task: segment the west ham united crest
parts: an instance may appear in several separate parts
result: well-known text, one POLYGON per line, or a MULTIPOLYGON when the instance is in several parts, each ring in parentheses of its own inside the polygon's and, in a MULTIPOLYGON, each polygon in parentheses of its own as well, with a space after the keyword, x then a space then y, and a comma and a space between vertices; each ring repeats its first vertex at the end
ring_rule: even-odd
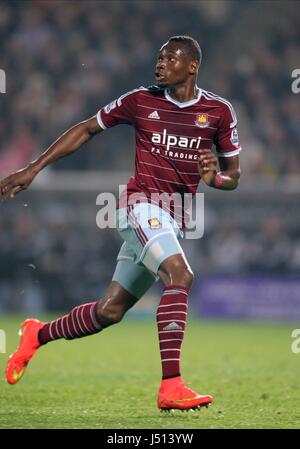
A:
POLYGON ((208 115, 204 113, 205 114, 198 114, 196 117, 195 125, 201 128, 205 128, 209 126, 208 115))
POLYGON ((148 224, 149 223, 151 229, 157 229, 161 227, 161 224, 158 218, 152 218, 148 220, 148 224))

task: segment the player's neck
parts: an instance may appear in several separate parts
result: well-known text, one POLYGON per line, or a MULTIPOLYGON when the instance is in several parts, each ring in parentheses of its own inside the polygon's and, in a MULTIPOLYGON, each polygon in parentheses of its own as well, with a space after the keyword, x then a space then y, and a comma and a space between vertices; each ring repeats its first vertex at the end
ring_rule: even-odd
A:
POLYGON ((198 97, 199 89, 196 84, 192 83, 194 84, 184 84, 176 86, 168 87, 167 90, 168 94, 174 99, 179 102, 187 102, 193 100, 198 97))

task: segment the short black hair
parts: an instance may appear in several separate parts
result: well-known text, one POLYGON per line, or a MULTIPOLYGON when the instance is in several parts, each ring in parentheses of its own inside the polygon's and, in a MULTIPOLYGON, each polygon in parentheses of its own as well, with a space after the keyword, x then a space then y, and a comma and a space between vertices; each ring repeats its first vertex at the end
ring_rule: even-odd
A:
POLYGON ((195 39, 190 36, 184 35, 176 35, 178 36, 173 36, 169 38, 168 42, 178 42, 182 44, 188 49, 188 53, 191 58, 191 59, 195 60, 200 64, 201 64, 202 56, 202 52, 201 48, 199 44, 195 39))

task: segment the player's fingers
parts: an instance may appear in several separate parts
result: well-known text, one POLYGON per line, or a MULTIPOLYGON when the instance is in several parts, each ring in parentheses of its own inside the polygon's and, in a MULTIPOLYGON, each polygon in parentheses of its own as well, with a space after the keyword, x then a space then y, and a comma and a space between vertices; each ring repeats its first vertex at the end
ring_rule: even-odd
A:
POLYGON ((0 185, 1 191, 1 193, 3 193, 7 190, 9 182, 8 180, 3 180, 0 185))
POLYGON ((14 177, 10 175, 8 177, 1 181, 0 187, 3 200, 5 200, 11 195, 12 191, 20 185, 15 179, 14 181, 14 177))
POLYGON ((206 151, 202 152, 199 151, 198 155, 198 159, 202 160, 209 157, 216 158, 216 156, 210 151, 208 151, 204 150, 206 151))
POLYGON ((22 190, 22 186, 18 185, 19 186, 14 187, 11 191, 9 195, 11 197, 9 198, 14 198, 16 194, 20 192, 22 190))
POLYGON ((211 171, 215 171, 215 167, 204 167, 201 169, 202 173, 206 173, 211 171))
POLYGON ((199 149, 198 151, 199 155, 213 154, 212 153, 210 149, 209 149, 199 149))
POLYGON ((1 186, 1 190, 2 200, 4 201, 6 200, 9 193, 9 189, 10 191, 9 185, 3 185, 1 186))
POLYGON ((205 158, 200 160, 200 164, 203 166, 214 164, 215 166, 217 162, 216 159, 217 158, 211 157, 207 157, 205 158))
POLYGON ((216 160, 216 157, 212 154, 204 154, 206 155, 201 155, 199 158, 199 160, 203 161, 206 160, 216 160))
POLYGON ((12 176, 8 176, 8 177, 4 179, 1 183, 1 189, 5 189, 6 191, 15 186, 16 184, 12 176))
POLYGON ((208 164, 215 163, 217 162, 215 157, 213 156, 211 157, 206 157, 203 161, 204 164, 208 164))
POLYGON ((6 184, 8 182, 9 178, 9 176, 1 180, 0 185, 2 189, 2 186, 6 184))
POLYGON ((2 202, 5 202, 6 201, 8 197, 8 193, 4 194, 2 194, 1 197, 2 202))

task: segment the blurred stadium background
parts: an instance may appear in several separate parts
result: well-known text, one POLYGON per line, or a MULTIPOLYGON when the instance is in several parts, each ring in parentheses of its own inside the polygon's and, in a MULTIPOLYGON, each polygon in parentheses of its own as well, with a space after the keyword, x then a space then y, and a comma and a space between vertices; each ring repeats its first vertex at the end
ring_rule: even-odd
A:
MULTIPOLYGON (((297 1, 93 1, 2 1, 0 9, 0 68, 6 71, 8 93, 0 95, 1 112, 0 127, 0 178, 21 168, 47 148, 57 137, 74 124, 95 114, 99 107, 131 89, 152 84, 157 50, 173 34, 190 34, 198 40, 203 49, 203 60, 198 85, 229 99, 236 109, 239 121, 238 127, 243 148, 241 155, 242 180, 237 192, 221 192, 199 186, 199 191, 205 191, 205 233, 202 239, 182 243, 197 278, 192 293, 192 307, 202 317, 246 318, 279 321, 300 319, 300 178, 300 95, 293 94, 291 72, 300 65, 300 9, 297 1)), ((119 126, 96 137, 75 155, 57 162, 39 174, 30 189, 15 200, 1 205, 0 230, 0 312, 29 312, 67 310, 76 304, 100 297, 111 279, 121 239, 115 230, 99 230, 96 225, 96 196, 103 191, 117 192, 118 185, 126 182, 134 167, 134 129, 119 126)), ((153 311, 159 299, 160 286, 155 286, 131 313, 139 314, 153 311)))

